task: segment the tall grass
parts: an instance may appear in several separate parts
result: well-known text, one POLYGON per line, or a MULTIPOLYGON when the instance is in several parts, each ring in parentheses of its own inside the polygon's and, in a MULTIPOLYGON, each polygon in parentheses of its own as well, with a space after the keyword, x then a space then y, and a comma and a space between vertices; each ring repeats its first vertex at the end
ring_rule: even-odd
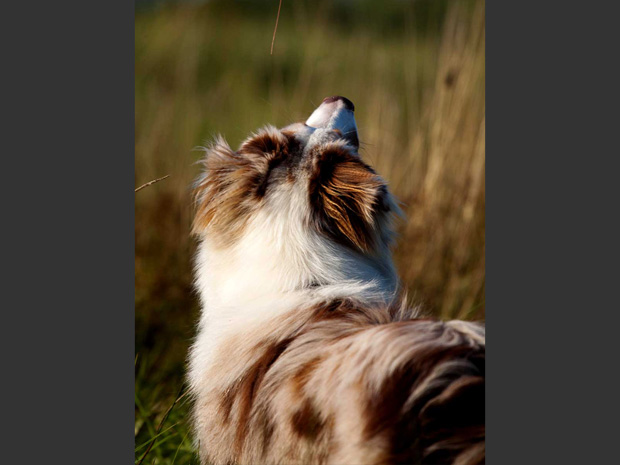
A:
MULTIPOLYGON (((191 149, 221 132, 234 147, 251 131, 269 122, 279 126, 305 118, 325 96, 341 94, 355 102, 363 157, 383 175, 402 202, 407 220, 402 222, 395 256, 402 280, 416 301, 423 301, 428 311, 441 317, 484 318, 484 217, 485 187, 484 2, 428 0, 424 2, 389 2, 350 13, 327 2, 283 2, 273 55, 269 55, 278 2, 263 2, 250 8, 246 4, 213 2, 201 6, 173 5, 136 13, 135 156, 136 186, 169 173, 170 177, 136 193, 136 350, 139 354, 136 371, 136 446, 152 439, 166 410, 175 399, 182 382, 184 359, 197 314, 197 303, 191 289, 191 256, 194 245, 189 235, 192 214, 188 189, 199 168, 194 163, 201 154, 191 149)), ((169 414, 157 438, 144 463, 178 463, 195 463, 191 450, 185 419, 187 406, 184 398, 169 414)), ((144 447, 135 453, 138 460, 144 447)))

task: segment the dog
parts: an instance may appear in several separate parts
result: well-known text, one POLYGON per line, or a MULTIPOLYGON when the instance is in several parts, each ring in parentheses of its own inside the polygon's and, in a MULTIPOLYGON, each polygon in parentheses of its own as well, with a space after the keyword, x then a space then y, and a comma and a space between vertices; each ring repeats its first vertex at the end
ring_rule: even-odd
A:
POLYGON ((234 152, 222 138, 216 138, 203 159, 204 170, 195 185, 196 208, 193 231, 199 241, 195 261, 195 281, 202 307, 197 336, 190 350, 188 377, 193 403, 193 429, 202 464, 482 464, 485 457, 484 395, 485 389, 485 330, 482 324, 454 320, 446 322, 421 317, 404 303, 391 253, 395 219, 401 212, 385 181, 360 158, 358 133, 352 102, 342 96, 327 97, 307 120, 278 129, 270 125, 252 135, 234 152))

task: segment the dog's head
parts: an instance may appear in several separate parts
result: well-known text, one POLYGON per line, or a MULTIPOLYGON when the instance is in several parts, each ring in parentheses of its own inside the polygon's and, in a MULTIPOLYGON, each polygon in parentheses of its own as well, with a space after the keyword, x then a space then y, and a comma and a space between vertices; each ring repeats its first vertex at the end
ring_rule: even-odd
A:
POLYGON ((398 208, 384 181, 372 168, 362 161, 358 153, 359 143, 353 103, 344 97, 335 96, 325 99, 306 121, 292 124, 281 129, 269 126, 252 135, 235 152, 221 137, 209 148, 203 161, 205 170, 195 186, 196 212, 193 230, 195 234, 220 248, 232 247, 252 233, 258 238, 259 231, 272 237, 271 242, 287 249, 299 249, 295 259, 302 260, 315 250, 318 242, 332 250, 339 248, 371 259, 388 256, 392 235, 392 217, 398 208))

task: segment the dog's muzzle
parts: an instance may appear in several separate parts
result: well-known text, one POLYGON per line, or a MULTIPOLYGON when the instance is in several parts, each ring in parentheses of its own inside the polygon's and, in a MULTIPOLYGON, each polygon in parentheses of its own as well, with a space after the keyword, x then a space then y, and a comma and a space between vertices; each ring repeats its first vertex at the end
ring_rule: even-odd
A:
POLYGON ((354 104, 347 98, 340 96, 326 97, 321 104, 311 115, 307 120, 305 124, 313 128, 333 130, 339 131, 343 137, 351 144, 357 148, 359 147, 359 142, 357 128, 354 116, 354 104))

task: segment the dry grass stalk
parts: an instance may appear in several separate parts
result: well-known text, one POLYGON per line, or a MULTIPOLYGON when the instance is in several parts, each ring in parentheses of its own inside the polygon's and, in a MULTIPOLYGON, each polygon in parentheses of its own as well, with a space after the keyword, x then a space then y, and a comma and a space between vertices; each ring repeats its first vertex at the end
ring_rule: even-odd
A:
POLYGON ((145 188, 155 183, 165 179, 169 177, 171 175, 168 175, 161 177, 146 183, 135 189, 135 192, 137 192, 144 188, 145 188))
POLYGON ((276 33, 279 19, 282 2, 282 0, 280 0, 278 10, 276 21, 273 34, 271 46, 271 50, 270 54, 273 55, 273 51, 276 33))

